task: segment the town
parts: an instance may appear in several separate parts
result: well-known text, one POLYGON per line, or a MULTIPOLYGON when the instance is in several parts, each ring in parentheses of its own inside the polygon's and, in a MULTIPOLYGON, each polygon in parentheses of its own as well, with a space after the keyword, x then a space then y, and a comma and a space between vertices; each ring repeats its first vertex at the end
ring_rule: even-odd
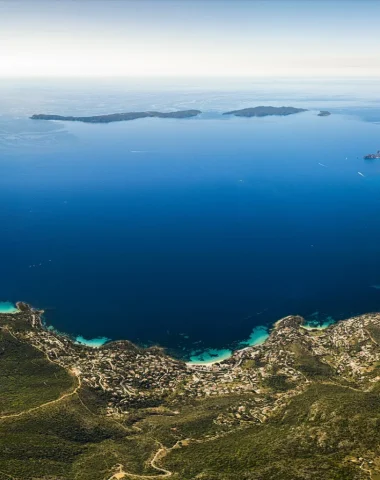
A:
POLYGON ((218 419, 219 424, 240 423, 246 421, 256 421, 262 423, 292 397, 307 387, 315 378, 326 379, 339 383, 354 383, 356 388, 367 390, 380 379, 375 365, 380 361, 380 347, 377 339, 380 335, 380 314, 367 314, 336 323, 323 330, 304 328, 302 316, 290 316, 280 320, 275 324, 269 337, 264 344, 236 351, 229 359, 213 364, 188 364, 170 357, 159 347, 142 349, 128 341, 114 341, 97 348, 77 344, 69 337, 45 328, 41 320, 41 311, 34 310, 25 304, 18 304, 20 311, 17 315, 0 315, 0 326, 7 329, 16 337, 27 341, 43 352, 49 360, 63 367, 79 378, 82 385, 101 392, 107 396, 107 407, 104 413, 108 416, 121 416, 136 408, 156 407, 162 405, 178 408, 189 400, 215 396, 251 394, 250 400, 239 402, 227 414, 222 412, 218 419), (21 324, 23 328, 16 327, 21 324))

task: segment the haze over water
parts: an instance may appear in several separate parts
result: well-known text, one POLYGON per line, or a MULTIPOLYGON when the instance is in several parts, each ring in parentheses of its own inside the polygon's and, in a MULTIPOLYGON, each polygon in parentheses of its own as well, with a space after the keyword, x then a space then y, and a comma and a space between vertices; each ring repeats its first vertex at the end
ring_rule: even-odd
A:
POLYGON ((87 338, 126 338, 143 344, 160 343, 176 355, 185 357, 208 348, 217 350, 235 347, 249 338, 255 326, 268 326, 284 315, 299 314, 322 322, 329 316, 338 319, 380 308, 380 268, 380 161, 365 162, 362 155, 380 150, 380 114, 378 82, 361 80, 308 82, 299 80, 190 82, 170 80, 136 86, 132 81, 100 85, 78 81, 43 83, 16 82, 0 84, 0 256, 0 301, 25 301, 46 310, 45 319, 58 330, 87 338), (205 112, 198 118, 182 120, 148 119, 104 125, 31 121, 27 118, 34 113, 79 114, 88 115, 129 111, 181 109, 196 108, 205 112), (307 107, 311 111, 289 117, 246 118, 220 117, 224 111, 258 105, 307 107), (316 116, 320 109, 330 110, 334 115, 324 118, 316 116))

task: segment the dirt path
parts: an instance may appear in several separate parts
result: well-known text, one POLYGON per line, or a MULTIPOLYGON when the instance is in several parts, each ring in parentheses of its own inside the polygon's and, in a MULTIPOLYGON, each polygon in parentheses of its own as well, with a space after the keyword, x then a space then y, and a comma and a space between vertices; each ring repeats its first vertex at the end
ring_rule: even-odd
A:
POLYGON ((125 471, 124 473, 123 467, 124 469, 123 465, 119 464, 114 467, 117 469, 116 473, 111 476, 108 480, 119 480, 123 479, 127 475, 125 471))
POLYGON ((145 475, 135 474, 124 471, 123 465, 119 464, 114 467, 118 470, 107 480, 120 480, 126 478, 130 478, 148 480, 153 479, 164 478, 172 476, 173 472, 170 471, 158 466, 156 463, 164 458, 169 452, 175 448, 178 448, 180 442, 182 442, 180 439, 176 444, 169 448, 165 447, 160 443, 160 447, 154 455, 152 459, 150 460, 149 465, 160 473, 151 475, 145 475))
POLYGON ((66 398, 70 397, 74 395, 78 392, 81 387, 81 380, 79 374, 76 370, 72 370, 70 373, 76 377, 78 382, 76 387, 70 392, 63 394, 56 399, 37 406, 23 411, 18 413, 5 415, 0 416, 0 420, 20 417, 27 414, 34 412, 38 410, 55 404, 60 402, 66 398))
MULTIPOLYGON (((63 394, 56 399, 18 413, 11 414, 5 415, 0 416, 0 421, 7 419, 20 417, 46 407, 60 402, 66 398, 70 397, 74 395, 78 392, 81 387, 81 383, 80 372, 76 369, 74 369, 68 372, 72 375, 76 377, 77 383, 76 387, 71 391, 63 394)), ((41 352, 42 352, 47 360, 57 366, 57 364, 49 358, 45 351, 44 351, 35 345, 32 346, 41 352)), ((16 335, 7 327, 7 332, 14 338, 19 341, 16 335)))
POLYGON ((331 381, 324 381, 320 382, 321 384, 328 385, 333 385, 342 388, 349 389, 356 392, 363 393, 364 391, 364 390, 350 386, 351 385, 345 385, 329 380, 331 381))
POLYGON ((18 479, 17 478, 2 471, 0 471, 0 475, 1 474, 12 480, 20 480, 18 479))
POLYGON ((359 468, 363 471, 367 473, 369 475, 369 479, 371 480, 373 477, 372 478, 372 474, 371 470, 369 470, 364 467, 364 461, 360 466, 359 468))
POLYGON ((167 447, 161 446, 160 448, 156 453, 153 458, 150 462, 151 467, 162 473, 163 474, 159 476, 162 478, 163 477, 171 476, 172 472, 156 465, 156 462, 160 460, 168 454, 168 452, 175 448, 178 442, 175 445, 169 449, 165 448, 167 447))
POLYGON ((107 480, 119 480, 125 478, 130 478, 148 480, 153 479, 164 478, 172 476, 173 472, 160 467, 156 465, 156 462, 162 459, 173 447, 169 449, 165 447, 161 446, 155 454, 151 461, 149 463, 152 468, 156 470, 161 473, 150 475, 143 475, 130 473, 123 470, 123 466, 118 465, 119 471, 107 480))

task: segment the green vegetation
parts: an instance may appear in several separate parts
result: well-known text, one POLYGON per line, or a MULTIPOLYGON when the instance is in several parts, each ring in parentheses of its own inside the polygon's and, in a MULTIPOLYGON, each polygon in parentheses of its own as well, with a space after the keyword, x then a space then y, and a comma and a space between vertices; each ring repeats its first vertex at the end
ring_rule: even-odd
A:
MULTIPOLYGON (((307 337, 288 321, 284 331, 290 333, 289 342, 277 326, 279 345, 273 342, 254 356, 245 358, 240 370, 258 378, 255 389, 243 390, 247 383, 240 383, 231 375, 222 385, 226 395, 211 389, 207 396, 191 397, 184 395, 185 384, 181 383, 158 401, 130 402, 119 415, 119 410, 110 412, 114 391, 102 390, 98 384, 93 388, 79 378, 75 364, 66 370, 56 364, 44 353, 30 344, 30 318, 21 314, 14 317, 0 316, 0 480, 97 480, 142 479, 169 477, 173 480, 341 480, 376 479, 380 469, 380 384, 377 380, 380 364, 372 354, 377 348, 380 328, 374 325, 365 326, 369 337, 351 335, 343 346, 339 344, 336 351, 329 347, 328 338, 319 333, 314 337, 307 337), (337 373, 336 352, 346 355, 349 350, 356 360, 366 351, 368 361, 358 377, 344 378, 337 373), (317 337, 325 342, 325 349, 315 353, 312 348, 317 337), (239 393, 227 389, 234 383, 240 385, 239 393), (268 351, 273 358, 268 365, 268 351)), ((108 357, 113 368, 120 355, 108 357)), ((215 378, 224 373, 216 370, 215 378)), ((40 345, 40 335, 34 345, 40 345)))
POLYGON ((16 414, 22 411, 56 399, 63 393, 75 387, 75 379, 64 370, 56 365, 47 361, 45 355, 30 345, 21 342, 13 337, 8 333, 0 330, 0 416, 12 414, 16 414))
POLYGON ((120 463, 128 466, 129 471, 136 473, 151 473, 155 470, 145 468, 145 462, 157 448, 155 441, 143 438, 137 438, 135 433, 114 421, 90 412, 79 397, 73 397, 16 419, 0 421, 0 472, 19 478, 49 478, 102 480, 109 477, 115 464, 120 463))
POLYGON ((190 402, 186 405, 182 407, 180 413, 168 415, 154 416, 145 416, 137 425, 144 432, 152 435, 168 448, 179 440, 192 439, 200 440, 206 437, 212 437, 229 430, 217 424, 216 421, 219 415, 223 412, 227 412, 239 402, 254 401, 254 395, 248 395, 230 396, 204 399, 190 402))
POLYGON ((291 344, 290 350, 295 356, 296 360, 296 364, 300 372, 302 372, 308 379, 313 380, 320 380, 330 378, 335 376, 335 372, 331 366, 315 356, 301 345, 297 343, 291 344))
MULTIPOLYGON (((102 480, 111 476, 115 465, 119 463, 125 465, 131 472, 152 474, 157 472, 145 464, 158 448, 155 440, 136 435, 136 431, 103 415, 107 399, 104 395, 82 387, 77 394, 73 394, 77 385, 77 379, 62 368, 49 361, 44 354, 27 343, 18 340, 4 329, 0 333, 0 479, 15 478, 19 479, 102 480)), ((12 326, 22 325, 16 319, 12 326)))
POLYGON ((380 327, 379 327, 375 325, 369 325, 367 328, 372 337, 374 341, 380 344, 380 327))
POLYGON ((185 448, 173 450, 166 458, 164 466, 179 473, 181 480, 200 478, 210 480, 242 480, 283 479, 288 480, 316 478, 324 480, 367 478, 360 475, 356 465, 351 459, 367 449, 370 450, 380 442, 380 397, 376 394, 359 392, 335 385, 313 384, 303 393, 293 398, 285 411, 281 411, 266 424, 252 426, 211 441, 200 443, 191 443, 185 448))
POLYGON ((263 385, 269 388, 278 392, 283 392, 291 389, 295 387, 296 386, 293 382, 289 382, 287 376, 283 375, 275 375, 271 376, 263 382, 263 385))

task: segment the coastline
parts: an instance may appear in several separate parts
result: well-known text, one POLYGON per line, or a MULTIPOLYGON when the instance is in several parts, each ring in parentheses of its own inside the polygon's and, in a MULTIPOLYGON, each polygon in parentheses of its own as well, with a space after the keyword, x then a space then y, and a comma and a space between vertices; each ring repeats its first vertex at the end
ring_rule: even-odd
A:
POLYGON ((252 332, 247 340, 239 342, 236 349, 232 350, 228 349, 208 349, 201 353, 196 355, 194 354, 190 357, 190 361, 185 363, 190 366, 195 365, 212 365, 221 362, 230 358, 235 352, 245 348, 260 345, 264 343, 269 336, 269 329, 264 326, 258 326, 253 328, 252 332))
MULTIPOLYGON (((99 350, 76 345, 68 336, 61 336, 46 329, 41 320, 44 311, 34 309, 26 304, 19 303, 19 316, 1 315, 1 327, 4 331, 4 349, 9 343, 9 333, 20 346, 13 361, 11 375, 15 369, 32 380, 28 383, 22 378, 14 388, 27 384, 34 400, 36 393, 36 374, 21 369, 36 357, 42 366, 49 365, 47 371, 41 368, 42 381, 49 389, 53 373, 51 363, 66 370, 64 387, 59 393, 55 391, 36 405, 28 405, 22 410, 3 414, 3 418, 19 417, 24 414, 28 415, 25 425, 29 428, 29 413, 64 400, 64 408, 77 405, 79 409, 73 424, 74 432, 78 431, 78 420, 85 412, 75 396, 79 392, 88 394, 84 399, 90 401, 94 398, 93 409, 89 410, 89 423, 94 420, 93 410, 103 423, 108 416, 113 425, 115 421, 128 425, 135 420, 138 411, 138 419, 165 417, 170 438, 180 433, 187 440, 189 429, 194 429, 194 421, 201 422, 201 431, 206 441, 215 437, 215 425, 220 426, 220 435, 249 428, 254 434, 274 418, 305 401, 305 397, 310 398, 305 407, 305 419, 319 397, 316 388, 320 387, 323 395, 318 412, 324 412, 324 398, 329 398, 336 413, 336 398, 345 401, 351 415, 353 402, 362 410, 364 392, 368 392, 368 398, 371 405, 376 394, 377 371, 370 368, 380 355, 380 345, 377 341, 380 329, 380 314, 368 314, 336 323, 322 335, 317 331, 310 332, 301 328, 305 320, 299 316, 288 316, 277 321, 268 340, 261 346, 244 348, 236 352, 230 360, 211 366, 186 365, 154 349, 139 349, 125 341, 113 342, 99 350), (67 404, 65 398, 75 397, 74 402, 67 404), (32 357, 30 345, 38 350, 32 357), (181 431, 172 429, 178 426, 186 425, 181 431), (213 430, 203 431, 205 424, 213 430), (321 362, 320 357, 328 358, 328 362, 321 362)), ((41 411, 42 424, 37 422, 38 432, 48 418, 56 418, 47 411, 41 411)), ((285 443, 285 450, 294 432, 289 428, 289 438, 285 443)), ((158 423, 148 425, 162 427, 162 419, 158 418, 158 423)), ((353 423, 353 435, 357 434, 357 423, 353 423)), ((116 441, 120 441, 120 430, 116 429, 116 441)), ((290 428, 294 422, 294 415, 290 416, 290 428)), ((131 428, 126 431, 136 437, 131 428)), ((194 434, 195 443, 200 436, 194 434)), ((9 425, 5 423, 5 435, 9 425)), ((62 425, 59 415, 56 420, 62 425)), ((310 433, 316 426, 313 422, 310 433)))
MULTIPOLYGON (((189 361, 179 360, 190 366, 202 365, 206 366, 216 364, 228 359, 236 352, 247 347, 259 345, 265 342, 269 335, 269 331, 267 327, 261 326, 256 326, 252 331, 248 339, 238 343, 237 348, 233 350, 229 349, 207 349, 200 353, 192 352, 189 361)), ((107 337, 99 337, 91 339, 87 339, 81 335, 74 336, 64 332, 60 332, 51 325, 47 325, 41 317, 41 323, 42 327, 49 331, 53 332, 57 335, 69 338, 74 344, 96 349, 115 341, 107 337)), ((22 311, 19 305, 24 305, 34 311, 33 307, 22 302, 17 302, 16 305, 11 302, 0 302, 0 310, 0 314, 16 314, 22 311), (4 306, 2 311, 1 306, 4 306)), ((40 309, 39 313, 44 313, 40 309)))
MULTIPOLYGON (((254 327, 248 339, 238 343, 236 349, 214 349, 210 348, 200 352, 194 351, 191 352, 189 361, 173 358, 184 363, 189 367, 196 366, 209 366, 220 363, 230 358, 237 352, 246 348, 264 344, 270 335, 271 331, 277 328, 277 326, 282 319, 280 319, 269 328, 265 326, 258 326, 254 327)), ((97 349, 113 342, 119 342, 106 337, 99 337, 91 339, 87 339, 81 335, 74 336, 57 330, 51 325, 47 325, 43 320, 42 315, 44 311, 35 309, 31 306, 23 302, 16 302, 16 305, 9 301, 5 302, 0 302, 0 314, 16 314, 29 309, 39 314, 40 323, 42 328, 48 331, 54 332, 56 335, 64 337, 68 339, 76 345, 97 349)), ((336 323, 330 316, 328 320, 321 324, 315 324, 312 322, 305 322, 299 326, 307 330, 323 330, 336 323)), ((130 341, 125 339, 121 341, 130 341)))
MULTIPOLYGON (((177 359, 190 366, 204 365, 204 366, 216 364, 228 359, 237 351, 252 346, 259 345, 265 342, 269 335, 269 330, 263 326, 258 326, 253 329, 251 334, 248 339, 238 343, 237 348, 233 350, 229 349, 207 349, 200 353, 193 352, 192 356, 190 356, 190 361, 186 361, 177 359)), ((99 337, 91 339, 87 339, 81 335, 74 336, 67 333, 61 332, 56 329, 51 325, 47 325, 41 317, 41 326, 47 330, 53 332, 57 335, 70 339, 74 344, 96 349, 102 347, 106 344, 114 342, 112 339, 105 337, 99 337)), ((11 302, 0 302, 0 312, 4 314, 16 314, 22 311, 26 307, 34 311, 33 307, 22 302, 17 302, 16 305, 11 302), (3 312, 1 309, 3 304, 3 312), (21 305, 25 307, 20 308, 21 305)), ((44 313, 40 309, 39 313, 44 313)))

